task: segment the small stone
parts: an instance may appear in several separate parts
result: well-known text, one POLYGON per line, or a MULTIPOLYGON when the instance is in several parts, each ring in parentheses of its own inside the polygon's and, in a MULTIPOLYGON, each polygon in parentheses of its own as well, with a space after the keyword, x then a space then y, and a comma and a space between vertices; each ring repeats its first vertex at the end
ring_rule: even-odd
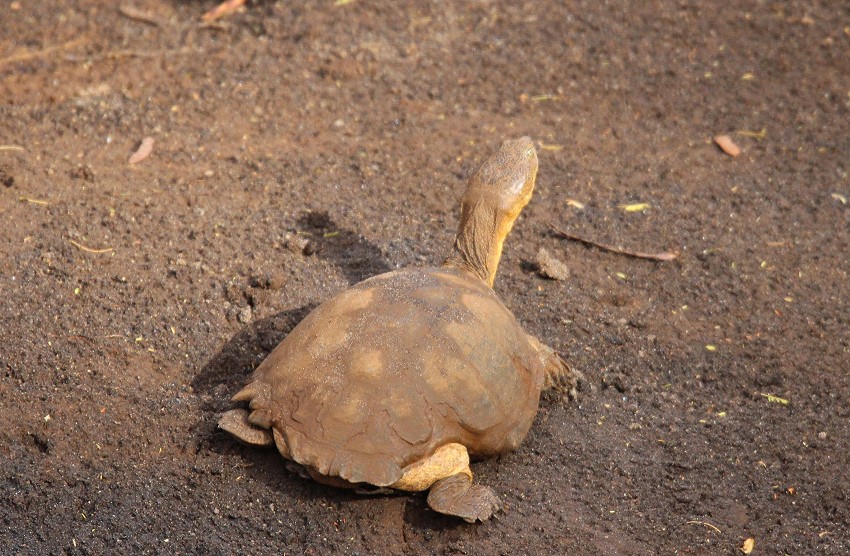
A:
POLYGON ((817 435, 820 440, 825 440, 827 437, 827 433, 823 431, 821 431, 817 435))
POLYGON ((237 319, 244 324, 250 323, 252 319, 252 311, 250 307, 246 307, 239 311, 237 319))
POLYGON ((71 169, 70 176, 73 179, 81 179, 88 182, 93 182, 95 177, 93 169, 88 165, 78 164, 78 166, 72 170, 71 169))
POLYGON ((569 276, 569 270, 566 265, 548 252, 545 248, 541 247, 537 252, 536 261, 538 272, 542 277, 554 280, 566 280, 569 276))
POLYGON ((297 234, 287 234, 284 240, 284 245, 293 253, 307 256, 311 255, 316 251, 311 241, 305 236, 297 234))
POLYGON ((0 184, 7 188, 11 188, 14 184, 15 180, 14 176, 4 169, 5 168, 0 167, 0 184))
POLYGON ((267 289, 270 285, 270 278, 267 276, 251 275, 249 278, 249 284, 252 288, 267 289))

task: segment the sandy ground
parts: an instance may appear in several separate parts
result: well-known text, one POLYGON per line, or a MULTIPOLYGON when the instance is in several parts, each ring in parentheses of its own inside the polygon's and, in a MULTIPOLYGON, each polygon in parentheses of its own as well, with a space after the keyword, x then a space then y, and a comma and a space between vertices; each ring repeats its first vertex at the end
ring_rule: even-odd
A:
POLYGON ((756 554, 850 554, 850 323, 850 5, 840 2, 651 2, 630 6, 593 2, 320 2, 258 1, 208 27, 198 18, 214 1, 134 0, 122 14, 117 3, 91 0, 2 2, 0 17, 0 554, 735 554, 752 537, 756 554), (256 365, 312 307, 349 284, 391 268, 439 264, 452 241, 464 180, 504 138, 532 135, 541 157, 537 191, 507 244, 495 289, 527 329, 554 347, 588 378, 577 403, 548 398, 520 451, 474 465, 477 480, 496 489, 506 509, 490 522, 470 526, 431 512, 422 496, 363 497, 315 484, 286 472, 277 453, 243 447, 215 428, 216 418, 256 365), (625 250, 678 252, 675 262, 660 263, 609 253, 552 235, 550 226, 625 250), (568 266, 568 280, 540 278, 532 262, 542 246, 568 266), (154 138, 153 154, 134 166, 127 161, 144 137, 154 138), (743 152, 733 159, 711 141, 727 133, 743 152), (296 232, 310 232, 307 255, 286 238, 296 232))

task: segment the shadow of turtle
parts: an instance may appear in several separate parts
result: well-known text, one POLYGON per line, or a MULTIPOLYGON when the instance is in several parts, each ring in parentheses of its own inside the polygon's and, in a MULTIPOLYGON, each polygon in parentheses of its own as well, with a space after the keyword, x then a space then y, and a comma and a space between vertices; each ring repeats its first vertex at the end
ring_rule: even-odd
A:
POLYGON ((252 372, 307 314, 315 308, 317 304, 309 304, 281 312, 266 318, 255 321, 245 326, 230 339, 195 375, 191 384, 195 393, 199 397, 202 412, 191 431, 197 440, 195 449, 199 452, 210 452, 227 456, 238 454, 254 479, 262 481, 275 490, 292 494, 301 500, 316 497, 308 483, 286 470, 284 460, 274 448, 264 449, 245 445, 217 427, 220 414, 234 407, 231 396, 244 386, 252 372))
MULTIPOLYGON (((209 411, 223 411, 231 406, 228 398, 244 385, 249 375, 303 318, 316 307, 316 302, 281 312, 269 317, 252 322, 241 329, 203 367, 195 376, 192 382, 193 390, 204 400, 203 409, 209 411)), ((350 283, 357 283, 369 277, 392 270, 381 249, 353 231, 339 228, 326 212, 308 211, 297 220, 298 230, 310 238, 309 253, 327 261, 337 267, 350 283)))
POLYGON ((204 366, 194 377, 191 384, 194 391, 202 400, 202 409, 207 412, 220 412, 232 408, 231 396, 244 386, 251 373, 303 318, 316 307, 315 303, 280 312, 247 325, 231 338, 204 366))
MULTIPOLYGON (((246 325, 224 344, 220 350, 196 373, 191 384, 201 403, 202 415, 192 431, 197 439, 196 450, 231 456, 238 453, 252 478, 264 483, 271 489, 287 493, 304 502, 320 504, 344 504, 352 507, 351 514, 367 516, 387 522, 389 529, 401 531, 405 525, 430 530, 438 530, 457 524, 457 520, 440 515, 428 509, 424 494, 399 493, 388 495, 366 495, 317 483, 287 470, 285 461, 275 448, 263 449, 244 445, 217 427, 218 415, 234 407, 231 396, 244 386, 252 372, 317 304, 310 304, 280 312, 246 325)), ((339 228, 326 212, 309 211, 297 219, 297 229, 310 240, 309 254, 335 265, 351 284, 392 269, 382 250, 353 231, 339 228)))
POLYGON ((309 235, 312 249, 319 258, 326 260, 337 267, 344 275, 350 284, 354 284, 372 276, 384 273, 393 269, 381 249, 358 234, 351 230, 339 228, 328 213, 323 211, 308 211, 297 220, 298 230, 309 235))

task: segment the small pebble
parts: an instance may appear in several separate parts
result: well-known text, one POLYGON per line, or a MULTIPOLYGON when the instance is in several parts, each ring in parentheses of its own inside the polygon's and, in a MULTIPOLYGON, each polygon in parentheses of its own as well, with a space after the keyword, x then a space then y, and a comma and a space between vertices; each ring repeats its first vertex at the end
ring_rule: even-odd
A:
POLYGON ((284 241, 284 245, 293 253, 307 256, 312 255, 315 251, 313 244, 308 238, 302 235, 294 234, 287 234, 284 241))
POLYGON ((251 322, 252 318, 252 311, 250 307, 244 307, 238 314, 238 319, 240 323, 246 324, 251 322))
POLYGON ((818 433, 818 438, 821 440, 825 440, 827 437, 827 433, 823 431, 822 431, 818 433))
POLYGON ((538 251, 536 258, 536 263, 538 268, 538 272, 542 277, 554 280, 566 280, 569 276, 569 270, 565 264, 550 254, 545 248, 541 247, 538 251))

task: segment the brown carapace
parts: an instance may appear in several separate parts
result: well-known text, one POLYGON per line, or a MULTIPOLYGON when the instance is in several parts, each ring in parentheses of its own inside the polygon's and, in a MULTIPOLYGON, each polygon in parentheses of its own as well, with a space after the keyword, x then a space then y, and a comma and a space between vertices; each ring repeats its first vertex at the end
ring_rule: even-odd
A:
POLYGON ((505 142, 470 179, 462 201, 462 217, 452 251, 440 268, 409 268, 376 276, 349 288, 317 307, 282 341, 254 372, 251 381, 232 399, 249 404, 249 410, 235 409, 223 414, 218 426, 250 445, 275 445, 284 457, 298 464, 304 475, 335 487, 380 487, 408 491, 429 491, 427 502, 433 510, 472 521, 488 519, 501 505, 492 489, 473 483, 469 457, 486 457, 515 449, 526 435, 537 411, 541 390, 550 387, 573 393, 578 378, 553 350, 525 332, 492 289, 504 241, 519 213, 532 197, 538 162, 532 141, 525 137, 505 142))

